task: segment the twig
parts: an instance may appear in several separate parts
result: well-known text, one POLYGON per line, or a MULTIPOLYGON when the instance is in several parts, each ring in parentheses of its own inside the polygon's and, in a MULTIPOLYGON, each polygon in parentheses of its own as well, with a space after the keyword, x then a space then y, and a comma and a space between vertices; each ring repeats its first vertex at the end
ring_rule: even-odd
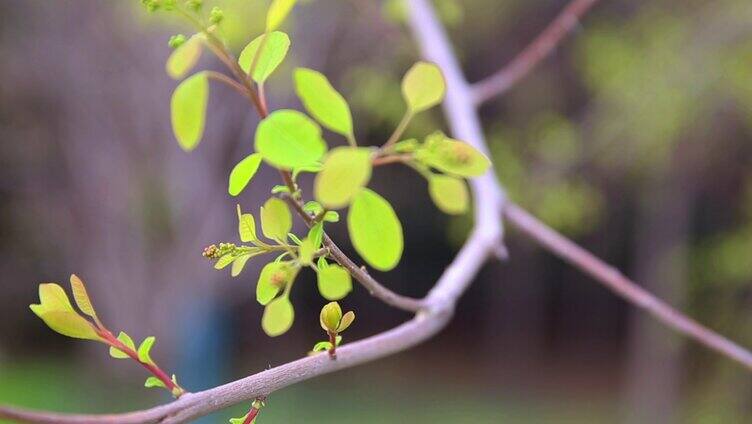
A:
MULTIPOLYGON (((423 301, 398 294, 390 290, 381 284, 371 276, 367 271, 356 264, 345 254, 341 250, 325 232, 322 243, 329 251, 331 256, 342 266, 375 297, 390 305, 403 310, 411 312, 419 312, 424 306, 423 301)), ((303 204, 298 200, 289 195, 284 195, 283 197, 309 227, 315 224, 315 217, 306 212, 303 208, 303 204)))
POLYGON ((504 216, 509 223, 543 247, 591 277, 633 305, 645 310, 665 325, 695 340, 701 344, 738 362, 752 371, 752 353, 724 337, 693 320, 656 297, 622 274, 615 268, 607 264, 575 243, 555 231, 515 204, 509 201, 504 209, 504 216))
POLYGON ((495 97, 504 93, 529 74, 532 69, 544 58, 551 54, 567 34, 575 28, 582 17, 598 0, 572 0, 552 22, 535 39, 504 67, 489 77, 473 85, 472 92, 475 103, 479 105, 495 97))

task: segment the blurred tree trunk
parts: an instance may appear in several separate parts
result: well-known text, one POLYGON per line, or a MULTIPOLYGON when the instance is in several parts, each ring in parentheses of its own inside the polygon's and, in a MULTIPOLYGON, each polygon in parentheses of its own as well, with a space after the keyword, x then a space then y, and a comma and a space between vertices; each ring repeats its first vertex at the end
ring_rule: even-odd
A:
MULTIPOLYGON (((685 298, 685 286, 687 279, 687 264, 686 249, 688 240, 692 194, 686 187, 688 183, 675 166, 664 172, 655 172, 647 185, 647 193, 643 196, 636 223, 636 250, 633 276, 636 280, 642 282, 645 288, 674 306, 681 307, 685 298)), ((681 339, 641 311, 632 309, 625 386, 624 416, 626 424, 669 423, 676 422, 681 378, 681 355, 683 343, 681 339)))

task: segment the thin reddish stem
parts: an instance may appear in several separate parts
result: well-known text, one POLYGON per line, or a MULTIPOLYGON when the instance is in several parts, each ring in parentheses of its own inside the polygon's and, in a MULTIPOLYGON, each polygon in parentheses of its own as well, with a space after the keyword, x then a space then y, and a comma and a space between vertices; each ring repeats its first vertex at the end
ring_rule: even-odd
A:
POLYGON ((164 383, 168 390, 169 390, 178 398, 186 391, 181 387, 173 382, 169 375, 159 368, 157 364, 155 363, 150 364, 141 360, 137 352, 117 339, 109 330, 98 330, 99 335, 104 338, 108 344, 123 352, 132 359, 141 365, 157 378, 164 383))

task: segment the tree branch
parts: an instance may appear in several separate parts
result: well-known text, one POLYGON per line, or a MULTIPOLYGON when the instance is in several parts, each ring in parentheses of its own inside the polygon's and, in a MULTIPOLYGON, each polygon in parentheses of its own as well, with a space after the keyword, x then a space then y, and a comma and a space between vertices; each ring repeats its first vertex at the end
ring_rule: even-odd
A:
POLYGON ((615 268, 607 264, 570 240, 555 231, 515 204, 509 202, 504 209, 504 216, 510 224, 552 253, 591 277, 633 305, 645 310, 666 326, 695 340, 705 346, 744 365, 748 369, 752 370, 752 353, 688 317, 670 306, 623 275, 615 268))
POLYGON ((543 59, 552 53, 568 33, 574 29, 582 17, 598 0, 572 0, 552 22, 526 47, 510 62, 496 73, 473 85, 472 93, 475 103, 479 105, 495 97, 504 93, 522 79, 543 59))
MULTIPOLYGON (((411 312, 419 312, 424 306, 423 301, 398 294, 385 287, 372 277, 365 269, 360 267, 351 260, 334 242, 325 232, 322 241, 324 247, 328 249, 332 257, 343 267, 375 297, 390 305, 403 310, 411 312)), ((314 217, 305 211, 301 202, 290 195, 286 194, 282 196, 287 202, 305 222, 309 227, 315 224, 314 217)))
MULTIPOLYGON (((334 257, 376 296, 395 307, 418 312, 413 319, 393 329, 368 338, 341 346, 335 361, 325 353, 306 357, 206 391, 186 394, 174 402, 146 410, 122 414, 98 415, 68 415, 0 407, 0 418, 37 423, 82 424, 102 424, 181 423, 239 403, 268 395, 277 390, 308 379, 375 360, 411 348, 436 334, 449 322, 457 301, 471 283, 490 254, 503 255, 501 213, 520 230, 546 248, 593 277, 627 300, 648 311, 663 323, 752 368, 752 354, 671 308, 583 249, 555 232, 515 205, 505 201, 504 192, 491 172, 470 182, 474 197, 475 225, 470 237, 433 288, 423 300, 405 298, 386 289, 348 259, 328 237, 324 240, 334 257)), ((520 63, 494 77, 490 96, 478 97, 465 80, 445 32, 436 18, 433 8, 427 0, 408 0, 411 28, 426 58, 435 62, 443 69, 447 82, 447 93, 444 110, 454 135, 488 154, 476 108, 480 102, 507 89, 521 78, 554 47, 573 26, 576 21, 596 0, 574 0, 544 33, 519 57, 520 63)), ((298 201, 288 199, 305 220, 310 224, 312 217, 304 211, 298 201)))

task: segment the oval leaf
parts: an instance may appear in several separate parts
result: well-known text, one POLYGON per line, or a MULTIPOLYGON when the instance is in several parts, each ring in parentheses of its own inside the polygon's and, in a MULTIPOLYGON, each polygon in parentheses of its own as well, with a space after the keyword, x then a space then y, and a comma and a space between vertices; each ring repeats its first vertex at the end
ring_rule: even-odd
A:
POLYGON ((92 324, 78 314, 74 312, 58 310, 48 311, 40 311, 39 305, 31 305, 30 308, 37 316, 43 320, 49 328, 58 333, 69 337, 99 341, 103 340, 97 334, 92 324))
POLYGON ((352 282, 351 277, 348 271, 339 265, 331 265, 318 270, 317 280, 319 293, 326 299, 331 301, 343 299, 352 289, 352 282))
POLYGON ((292 305, 287 297, 279 297, 267 305, 262 316, 262 328, 267 335, 274 337, 281 335, 288 331, 292 326, 294 319, 294 310, 292 305))
POLYGON ((266 25, 266 30, 267 32, 275 30, 286 18, 296 3, 296 0, 273 0, 267 12, 266 25))
POLYGON ((238 229, 240 238, 242 242, 248 242, 252 241, 257 240, 254 217, 250 214, 243 214, 241 210, 240 205, 237 205, 238 225, 238 229))
POLYGON ((260 84, 266 81, 286 57, 290 46, 290 41, 289 37, 285 32, 275 31, 268 34, 264 34, 251 41, 241 52, 238 59, 238 63, 244 72, 248 73, 264 37, 268 37, 258 58, 256 64, 252 77, 254 81, 260 84))
POLYGON ((91 302, 83 281, 77 276, 74 273, 70 278, 70 282, 73 295, 75 301, 80 310, 85 314, 93 318, 96 318, 96 313, 91 302))
MULTIPOLYGON (((122 330, 118 335, 117 339, 130 349, 135 351, 135 345, 131 337, 124 332, 122 330)), ((112 346, 111 346, 109 350, 110 356, 117 359, 126 359, 130 357, 124 352, 112 346)))
POLYGON ((378 270, 385 271, 391 270, 398 264, 402 254, 404 245, 402 227, 400 222, 390 203, 376 193, 368 189, 363 189, 354 199, 350 207, 347 220, 350 238, 357 252, 373 267, 378 270))
POLYGON ((340 147, 334 149, 327 155, 321 172, 316 175, 314 186, 314 195, 320 203, 330 209, 342 208, 348 205, 353 197, 370 181, 372 169, 370 149, 364 148, 340 147))
POLYGON ((424 164, 444 172, 464 177, 474 177, 482 175, 490 168, 491 162, 484 154, 480 152, 470 145, 461 141, 451 139, 440 133, 436 133, 429 136, 426 141, 425 146, 416 153, 416 159, 424 164))
POLYGON ((193 75, 179 84, 173 93, 171 100, 171 120, 174 134, 180 146, 186 151, 192 151, 198 144, 203 135, 209 88, 208 79, 205 73, 201 72, 193 75))
POLYGON ((321 136, 321 129, 317 124, 301 112, 290 110, 278 110, 271 114, 258 125, 255 138, 255 148, 267 162, 276 167, 289 170, 295 168, 310 166, 320 159, 326 153, 327 147, 321 136))
POLYGON ((261 207, 261 224, 264 235, 268 238, 275 240, 285 240, 292 227, 292 215, 286 203, 280 199, 272 197, 261 207))
POLYGON ((288 262, 271 262, 264 266, 260 274, 256 290, 257 301, 262 305, 266 305, 288 284, 294 279, 296 272, 295 267, 288 262))
POLYGON ((197 34, 193 36, 173 51, 167 60, 165 68, 168 75, 172 78, 177 80, 182 78, 194 68, 201 56, 202 50, 203 37, 197 34))
POLYGON ((424 62, 418 62, 407 72, 402 82, 402 92, 410 113, 417 113, 428 109, 438 104, 443 100, 446 89, 443 75, 439 67, 432 63, 424 62))
POLYGON ((254 153, 241 160, 231 171, 229 179, 228 192, 231 196, 237 196, 244 190, 259 168, 262 158, 260 154, 254 153))
POLYGON ((325 76, 317 71, 305 68, 297 68, 294 74, 296 92, 308 112, 326 128, 351 139, 353 138, 353 128, 351 111, 346 101, 340 93, 336 91, 325 76))
POLYGON ((462 179, 444 175, 434 175, 429 180, 429 193, 432 199, 439 209, 448 214, 462 214, 467 211, 469 203, 469 196, 466 184, 462 179))
POLYGON ((153 360, 151 359, 150 352, 156 340, 155 336, 151 336, 144 339, 144 340, 139 347, 137 352, 139 360, 144 363, 149 364, 154 364, 153 360))

